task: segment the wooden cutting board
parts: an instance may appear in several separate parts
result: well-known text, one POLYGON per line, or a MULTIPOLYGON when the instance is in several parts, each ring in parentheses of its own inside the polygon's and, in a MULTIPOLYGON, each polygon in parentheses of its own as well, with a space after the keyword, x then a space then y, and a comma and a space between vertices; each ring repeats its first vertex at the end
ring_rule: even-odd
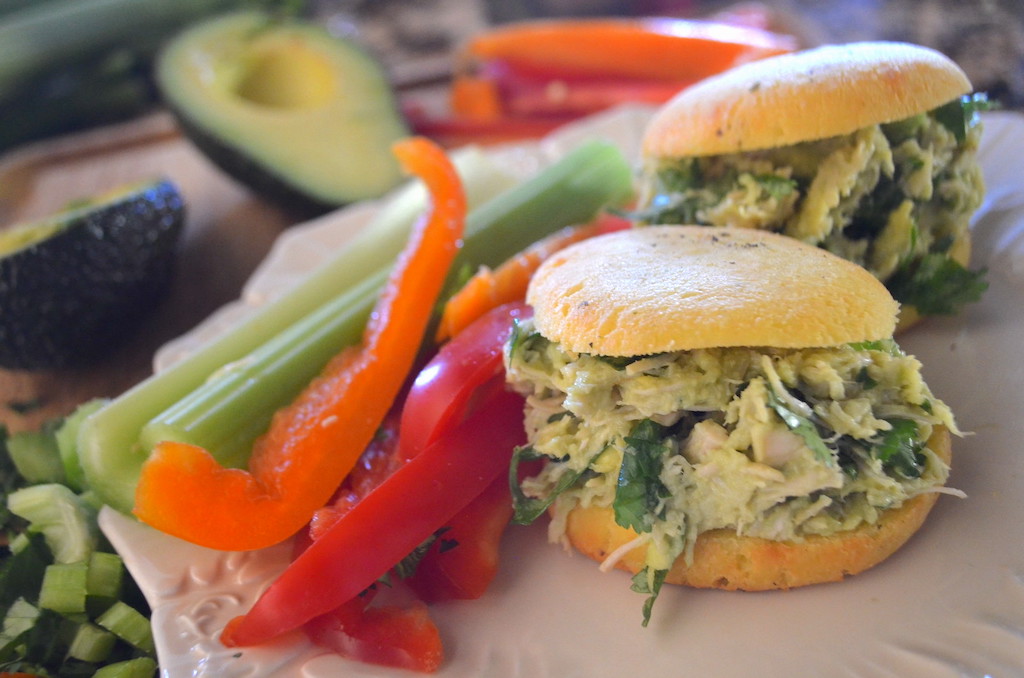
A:
POLYGON ((0 423, 12 431, 36 428, 46 419, 67 414, 79 403, 94 397, 113 397, 150 375, 152 354, 162 343, 189 330, 221 305, 237 298, 247 278, 267 253, 277 236, 294 221, 286 214, 259 199, 215 168, 180 134, 169 114, 160 113, 125 124, 101 129, 21 149, 0 159, 0 227, 51 215, 73 200, 94 195, 120 185, 152 177, 167 177, 177 184, 185 199, 187 218, 170 295, 139 327, 127 329, 126 342, 115 352, 89 368, 48 372, 26 372, 0 369, 0 423))

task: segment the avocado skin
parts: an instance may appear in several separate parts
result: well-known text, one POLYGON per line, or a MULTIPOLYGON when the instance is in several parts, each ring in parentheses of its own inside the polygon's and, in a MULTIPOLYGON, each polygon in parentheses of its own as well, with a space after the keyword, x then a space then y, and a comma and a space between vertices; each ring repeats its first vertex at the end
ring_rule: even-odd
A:
POLYGON ((0 366, 11 369, 40 370, 82 367, 92 363, 117 347, 168 292, 185 212, 183 200, 174 184, 163 179, 133 191, 122 198, 68 214, 65 228, 50 237, 0 259, 0 366))

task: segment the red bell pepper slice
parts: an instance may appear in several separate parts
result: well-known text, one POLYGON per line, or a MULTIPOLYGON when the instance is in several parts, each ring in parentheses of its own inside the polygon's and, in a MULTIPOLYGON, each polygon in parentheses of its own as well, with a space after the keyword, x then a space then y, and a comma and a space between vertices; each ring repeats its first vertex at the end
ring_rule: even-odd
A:
POLYGON ((310 545, 262 595, 247 614, 231 622, 220 638, 228 647, 258 644, 303 625, 313 618, 333 610, 366 589, 445 524, 508 468, 512 448, 524 442, 521 396, 500 390, 462 423, 407 462, 310 545))
POLYGON ((444 655, 440 633, 430 617, 426 605, 416 600, 408 607, 389 605, 370 607, 369 603, 373 596, 368 594, 353 599, 326 614, 313 618, 304 625, 304 631, 313 642, 342 656, 359 661, 428 673, 436 671, 443 661, 444 655))
POLYGON ((433 359, 419 372, 410 389, 402 409, 398 443, 400 458, 408 460, 417 455, 457 422, 472 406, 472 399, 481 397, 480 388, 495 376, 503 372, 502 353, 504 344, 510 335, 515 320, 528 317, 532 312, 524 302, 513 302, 490 310, 441 347, 433 359))

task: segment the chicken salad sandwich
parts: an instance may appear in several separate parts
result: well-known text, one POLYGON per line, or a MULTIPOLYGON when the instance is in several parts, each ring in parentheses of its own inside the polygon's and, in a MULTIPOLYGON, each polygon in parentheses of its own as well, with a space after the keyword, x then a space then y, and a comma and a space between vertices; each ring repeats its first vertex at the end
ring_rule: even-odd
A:
POLYGON ((826 46, 746 64, 687 88, 656 112, 641 142, 644 165, 639 217, 646 223, 687 223, 768 229, 816 245, 863 266, 882 281, 902 305, 901 330, 923 315, 951 314, 979 298, 986 286, 982 272, 968 270, 970 247, 969 221, 983 199, 984 183, 976 158, 981 131, 978 112, 990 107, 984 94, 973 94, 967 75, 952 61, 933 49, 902 43, 868 42, 826 46))
POLYGON ((603 563, 633 572, 633 589, 647 594, 644 622, 663 583, 725 589, 771 590, 839 580, 883 561, 917 531, 948 478, 953 417, 948 407, 928 390, 916 359, 904 353, 892 339, 898 306, 881 283, 862 268, 821 249, 763 230, 666 225, 632 229, 578 243, 550 257, 533 276, 527 297, 534 316, 518 325, 505 348, 507 381, 526 397, 525 423, 529 444, 517 450, 510 474, 518 523, 528 523, 549 512, 549 536, 603 563))

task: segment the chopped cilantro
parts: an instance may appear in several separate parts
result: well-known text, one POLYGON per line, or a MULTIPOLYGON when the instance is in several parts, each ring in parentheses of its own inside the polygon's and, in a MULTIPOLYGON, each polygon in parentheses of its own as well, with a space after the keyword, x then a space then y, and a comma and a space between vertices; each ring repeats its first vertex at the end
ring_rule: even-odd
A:
POLYGON ((546 423, 553 423, 567 417, 571 417, 573 415, 571 413, 565 410, 561 411, 551 415, 546 419, 546 423))
POLYGON ((883 176, 878 181, 876 187, 861 200, 849 223, 843 230, 843 235, 853 240, 870 239, 877 237, 887 225, 891 213, 898 209, 907 198, 897 177, 883 176))
POLYGON ((897 343, 892 339, 884 339, 880 340, 856 342, 851 342, 846 345, 857 351, 878 351, 886 353, 892 356, 898 356, 902 354, 902 351, 897 343))
POLYGON ((950 131, 961 144, 965 141, 968 131, 976 122, 976 113, 983 111, 992 110, 997 107, 996 102, 990 101, 985 93, 976 93, 967 95, 936 108, 932 113, 936 120, 950 131))
POLYGON ((512 496, 514 511, 512 519, 513 524, 526 525, 531 524, 546 511, 560 494, 571 487, 586 473, 587 469, 577 472, 567 472, 562 475, 554 488, 550 491, 546 497, 536 498, 526 496, 519 485, 519 469, 522 464, 549 458, 545 455, 539 453, 531 446, 518 447, 514 452, 509 471, 509 485, 512 496))
POLYGON ((523 328, 520 320, 517 318, 513 320, 513 327, 508 342, 508 354, 511 356, 515 355, 518 351, 522 350, 527 343, 536 339, 544 339, 538 332, 526 332, 523 328))
POLYGON ((637 356, 605 356, 593 354, 595 358, 617 370, 622 370, 630 364, 640 358, 637 356))
POLYGON ((962 306, 979 300, 989 284, 984 279, 986 270, 970 271, 955 260, 941 253, 929 253, 919 260, 901 267, 885 284, 898 302, 914 306, 922 315, 952 315, 959 311, 962 306))
POLYGON ((679 193, 658 193, 647 207, 629 212, 629 218, 634 221, 646 224, 682 224, 699 223, 697 212, 704 206, 704 202, 697 196, 679 193))
POLYGON ((643 617, 642 626, 647 627, 649 623, 654 604, 659 594, 668 573, 668 570, 656 570, 651 573, 649 568, 645 568, 636 573, 632 578, 631 590, 638 593, 647 594, 647 598, 644 603, 643 608, 643 617))
POLYGON ((665 428, 648 419, 638 422, 633 428, 630 435, 625 437, 626 446, 620 468, 617 488, 613 505, 616 523, 639 532, 651 531, 654 519, 654 512, 661 500, 670 493, 659 478, 667 448, 664 443, 665 428))
POLYGON ((866 390, 870 390, 874 388, 878 385, 878 382, 872 378, 869 374, 866 366, 861 368, 856 377, 856 381, 866 390))
POLYGON ((785 197, 797 190, 797 183, 795 180, 774 174, 758 174, 752 176, 762 189, 772 197, 776 199, 780 199, 785 197))
POLYGON ((902 419, 890 419, 891 429, 885 433, 881 440, 874 448, 875 456, 882 462, 885 469, 894 471, 906 478, 919 478, 923 469, 923 461, 920 452, 924 445, 920 438, 916 423, 910 420, 902 419))
POLYGON ((768 402, 790 430, 801 437, 807 446, 820 461, 829 465, 833 464, 833 456, 831 451, 825 444, 814 423, 809 419, 792 411, 770 388, 768 394, 768 402))
MULTIPOLYGON (((427 538, 410 553, 391 569, 400 579, 407 579, 413 576, 432 545, 450 528, 446 527, 442 527, 427 538)), ((382 582, 387 584, 386 580, 382 582)))

